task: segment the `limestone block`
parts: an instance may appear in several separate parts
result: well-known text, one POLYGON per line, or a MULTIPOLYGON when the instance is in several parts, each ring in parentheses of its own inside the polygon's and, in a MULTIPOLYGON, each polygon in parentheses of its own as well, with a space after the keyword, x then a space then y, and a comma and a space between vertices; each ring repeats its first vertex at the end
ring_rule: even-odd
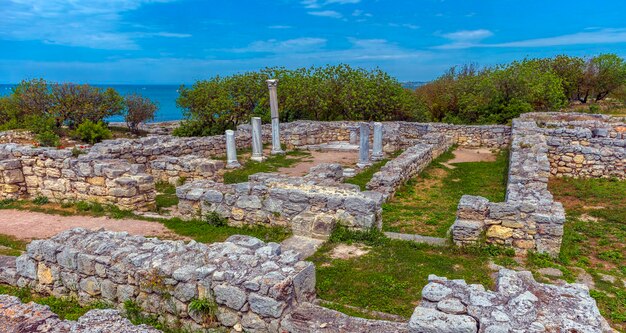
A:
POLYGON ((504 240, 507 239, 511 238, 513 235, 513 229, 505 227, 498 225, 491 225, 487 231, 486 237, 491 238, 495 238, 504 240))

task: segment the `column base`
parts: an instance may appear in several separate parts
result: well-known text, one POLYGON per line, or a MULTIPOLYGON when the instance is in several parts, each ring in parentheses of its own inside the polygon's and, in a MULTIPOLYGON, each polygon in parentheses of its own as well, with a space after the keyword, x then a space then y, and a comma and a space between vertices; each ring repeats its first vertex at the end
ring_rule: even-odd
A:
POLYGON ((371 166, 372 164, 371 162, 363 163, 360 162, 356 164, 357 167, 361 169, 371 166))
POLYGON ((240 168, 241 166, 241 164, 237 161, 230 161, 232 162, 228 162, 225 167, 227 169, 231 169, 240 168))
POLYGON ((279 150, 276 150, 272 149, 271 154, 272 155, 284 155, 285 153, 285 151, 281 150, 283 149, 279 150))
POLYGON ((372 156, 372 160, 376 161, 380 161, 380 160, 384 159, 384 155, 382 154, 373 154, 372 156))
POLYGON ((250 159, 254 161, 261 162, 265 161, 267 159, 266 157, 261 155, 262 156, 252 156, 250 159))

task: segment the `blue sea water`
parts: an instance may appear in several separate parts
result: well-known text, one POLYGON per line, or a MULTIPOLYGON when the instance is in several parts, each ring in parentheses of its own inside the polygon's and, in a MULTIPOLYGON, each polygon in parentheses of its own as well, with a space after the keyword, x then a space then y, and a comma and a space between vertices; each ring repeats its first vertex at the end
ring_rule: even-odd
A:
MULTIPOLYGON (((179 95, 178 90, 180 86, 178 85, 100 85, 96 84, 97 87, 106 88, 110 87, 116 90, 122 95, 136 93, 149 98, 156 103, 158 107, 154 121, 158 122, 165 121, 178 120, 183 119, 182 110, 176 107, 176 100, 179 95)), ((9 95, 14 85, 6 84, 0 84, 0 96, 9 95)), ((108 121, 123 121, 123 117, 119 116, 109 118, 108 121)))

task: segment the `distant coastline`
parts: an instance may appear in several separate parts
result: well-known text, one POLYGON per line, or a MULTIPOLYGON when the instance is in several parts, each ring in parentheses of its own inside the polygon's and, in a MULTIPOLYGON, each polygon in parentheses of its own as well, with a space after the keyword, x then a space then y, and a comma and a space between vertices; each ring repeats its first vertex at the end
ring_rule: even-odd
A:
MULTIPOLYGON (((184 119, 183 112, 176 105, 176 99, 178 98, 180 85, 139 85, 119 84, 115 85, 101 84, 94 84, 94 86, 101 87, 110 87, 117 90, 121 95, 136 93, 149 98, 158 104, 158 109, 155 118, 152 122, 162 122, 175 121, 184 119)), ((8 95, 16 84, 0 84, 0 96, 8 95)), ((414 89, 426 83, 419 81, 402 82, 403 87, 410 89, 414 89)), ((110 117, 109 121, 114 122, 124 122, 123 117, 120 116, 110 117)))

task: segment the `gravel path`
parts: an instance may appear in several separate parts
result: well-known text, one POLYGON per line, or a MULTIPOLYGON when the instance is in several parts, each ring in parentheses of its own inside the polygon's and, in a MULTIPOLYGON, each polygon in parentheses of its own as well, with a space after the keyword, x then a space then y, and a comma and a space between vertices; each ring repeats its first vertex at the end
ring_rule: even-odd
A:
POLYGON ((17 210, 0 210, 0 234, 10 235, 23 240, 40 239, 51 237, 64 230, 80 227, 95 230, 102 228, 113 231, 125 231, 131 234, 147 236, 158 236, 168 238, 180 238, 160 223, 140 220, 126 219, 112 219, 105 217, 69 216, 52 215, 43 213, 17 210))

